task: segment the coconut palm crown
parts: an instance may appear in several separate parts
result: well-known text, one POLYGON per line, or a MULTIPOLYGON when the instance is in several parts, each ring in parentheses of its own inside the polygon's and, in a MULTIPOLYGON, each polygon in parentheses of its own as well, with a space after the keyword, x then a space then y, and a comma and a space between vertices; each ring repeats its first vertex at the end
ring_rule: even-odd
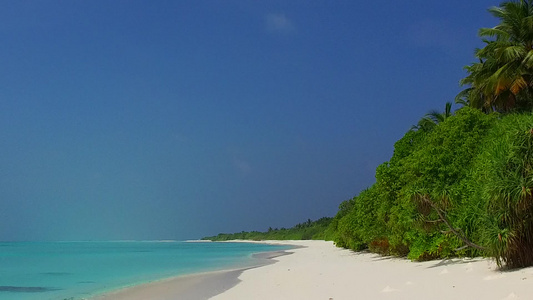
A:
POLYGON ((457 95, 456 102, 478 108, 486 112, 497 111, 504 112, 514 110, 531 110, 533 105, 533 0, 505 1, 500 6, 490 8, 489 12, 502 22, 493 28, 483 28, 479 30, 479 35, 485 44, 484 48, 476 50, 475 55, 480 61, 465 67, 469 75, 460 81, 460 84, 470 86, 457 95))
POLYGON ((417 124, 411 127, 410 131, 416 131, 421 130, 427 132, 431 130, 437 125, 445 121, 449 117, 453 115, 451 110, 452 106, 452 102, 447 102, 445 106, 445 111, 442 113, 436 110, 433 110, 427 113, 417 124))

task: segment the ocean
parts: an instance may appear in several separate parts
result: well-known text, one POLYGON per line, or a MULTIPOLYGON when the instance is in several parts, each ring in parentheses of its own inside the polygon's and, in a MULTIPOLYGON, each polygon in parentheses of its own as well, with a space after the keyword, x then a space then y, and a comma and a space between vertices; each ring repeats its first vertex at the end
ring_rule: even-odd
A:
POLYGON ((254 261, 252 254, 262 252, 286 250, 291 246, 239 243, 180 242, 172 241, 118 241, 116 242, 0 242, 0 299, 7 300, 41 300, 86 299, 102 293, 126 287, 180 275, 234 268, 253 265, 254 261))

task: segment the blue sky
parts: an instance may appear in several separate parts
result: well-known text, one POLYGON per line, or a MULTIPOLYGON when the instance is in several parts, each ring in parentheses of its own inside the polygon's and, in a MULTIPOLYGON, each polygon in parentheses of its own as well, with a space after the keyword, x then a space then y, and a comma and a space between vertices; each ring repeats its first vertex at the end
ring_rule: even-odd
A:
POLYGON ((0 240, 190 239, 220 233, 291 226, 305 220, 335 215, 338 205, 372 184, 376 167, 391 157, 394 143, 430 109, 444 110, 445 101, 451 101, 460 90, 458 83, 465 73, 462 67, 474 61, 474 48, 482 46, 476 31, 481 27, 493 27, 497 22, 485 9, 500 2, 471 0, 429 1, 127 1, 2 1, 0 13, 0 213, 0 240))

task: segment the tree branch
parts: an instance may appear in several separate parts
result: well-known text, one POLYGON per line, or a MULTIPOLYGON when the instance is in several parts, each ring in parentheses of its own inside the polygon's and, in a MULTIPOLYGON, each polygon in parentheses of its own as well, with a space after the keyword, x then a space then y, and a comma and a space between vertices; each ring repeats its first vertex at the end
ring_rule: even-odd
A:
MULTIPOLYGON (((448 231, 452 233, 453 233, 460 239, 468 246, 476 249, 484 251, 488 249, 484 247, 476 244, 467 239, 459 230, 455 229, 448 220, 445 216, 444 212, 439 208, 431 201, 427 195, 423 195, 422 194, 421 199, 432 207, 436 211, 439 216, 441 221, 445 223, 450 230, 448 231)), ((461 248, 457 248, 459 249, 463 248, 462 246, 461 248)))
POLYGON ((426 223, 439 223, 443 221, 442 219, 437 219, 439 220, 425 220, 426 223))

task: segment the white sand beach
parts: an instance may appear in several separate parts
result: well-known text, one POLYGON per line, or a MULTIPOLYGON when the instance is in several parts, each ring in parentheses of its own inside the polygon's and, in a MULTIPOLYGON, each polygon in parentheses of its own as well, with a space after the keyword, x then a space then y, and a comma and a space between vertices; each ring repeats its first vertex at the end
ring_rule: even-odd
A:
POLYGON ((519 299, 533 299, 533 268, 527 268, 514 271, 499 271, 495 263, 486 259, 457 259, 422 262, 412 262, 405 259, 385 257, 369 253, 358 253, 335 247, 332 242, 320 241, 271 241, 267 243, 299 245, 304 247, 287 251, 293 254, 273 258, 277 263, 242 271, 227 272, 222 276, 206 276, 203 281, 198 277, 193 281, 198 284, 192 285, 189 277, 187 297, 184 298, 183 289, 179 288, 185 280, 178 278, 125 290, 127 297, 121 297, 120 291, 105 299, 210 299, 216 300, 255 299, 314 299, 329 300, 358 299, 519 299))
POLYGON ((499 272, 494 262, 484 259, 458 259, 423 262, 412 262, 405 259, 385 257, 368 253, 357 253, 335 247, 332 242, 318 241, 292 241, 289 243, 307 247, 291 250, 294 254, 275 258, 278 263, 259 268, 244 271, 239 278, 241 282, 234 287, 212 298, 217 300, 232 299, 329 299, 339 300, 346 299, 533 299, 533 267, 509 272, 499 272))

